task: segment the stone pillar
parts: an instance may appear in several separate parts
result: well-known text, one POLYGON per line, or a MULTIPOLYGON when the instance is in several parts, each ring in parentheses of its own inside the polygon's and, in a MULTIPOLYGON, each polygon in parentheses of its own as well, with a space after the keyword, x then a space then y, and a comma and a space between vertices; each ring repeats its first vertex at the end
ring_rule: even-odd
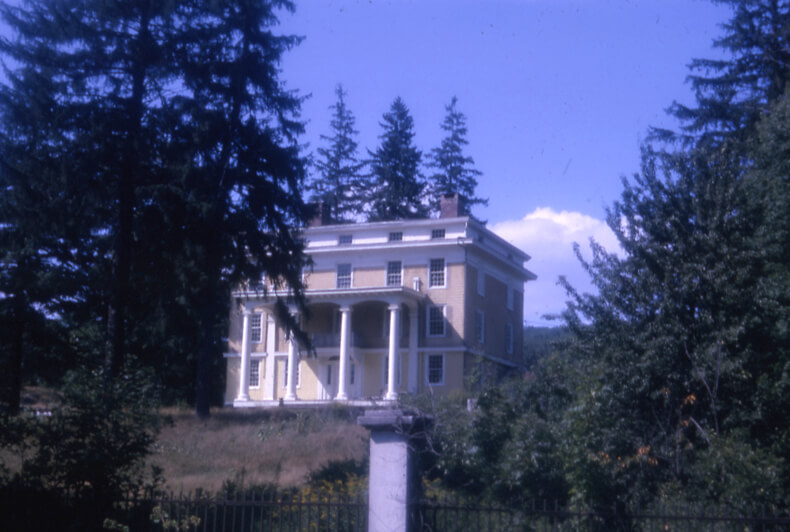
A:
POLYGON ((418 318, 420 308, 416 305, 409 308, 409 315, 410 319, 409 334, 408 369, 408 391, 411 393, 418 393, 418 366, 418 350, 419 325, 418 318))
POLYGON ((399 354, 400 349, 399 344, 399 328, 400 306, 397 304, 392 304, 388 307, 390 312, 389 337, 388 368, 388 373, 387 392, 384 399, 391 400, 397 400, 398 396, 397 385, 397 372, 399 365, 399 354))
POLYGON ((340 307, 341 316, 340 337, 339 369, 338 382, 338 393, 336 398, 339 400, 348 400, 347 386, 348 380, 349 355, 350 345, 350 335, 351 309, 348 307, 340 307))
POLYGON ((287 369, 288 377, 286 394, 284 398, 286 400, 297 400, 296 391, 297 364, 299 363, 297 356, 297 344, 295 336, 292 332, 288 341, 288 348, 287 369))
POLYGON ((236 401, 249 401, 249 395, 248 391, 249 385, 249 367, 250 363, 249 342, 249 324, 251 311, 243 308, 242 315, 242 337, 241 356, 239 380, 239 388, 236 401))
POLYGON ((371 431, 370 444, 368 532, 407 532, 416 529, 417 519, 412 518, 410 506, 417 502, 420 496, 420 473, 415 452, 424 431, 430 424, 430 419, 420 416, 413 412, 394 409, 369 411, 358 418, 357 423, 371 431))

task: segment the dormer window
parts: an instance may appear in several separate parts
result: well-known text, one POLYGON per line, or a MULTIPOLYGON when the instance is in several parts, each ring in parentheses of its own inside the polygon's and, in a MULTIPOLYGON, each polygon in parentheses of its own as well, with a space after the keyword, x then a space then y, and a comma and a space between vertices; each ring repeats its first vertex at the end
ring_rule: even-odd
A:
POLYGON ((441 229, 433 229, 431 233, 431 239, 444 239, 445 237, 445 229, 443 228, 441 229))
POLYGON ((339 235, 338 239, 338 243, 339 245, 343 245, 352 244, 353 239, 351 234, 346 234, 348 235, 339 235))

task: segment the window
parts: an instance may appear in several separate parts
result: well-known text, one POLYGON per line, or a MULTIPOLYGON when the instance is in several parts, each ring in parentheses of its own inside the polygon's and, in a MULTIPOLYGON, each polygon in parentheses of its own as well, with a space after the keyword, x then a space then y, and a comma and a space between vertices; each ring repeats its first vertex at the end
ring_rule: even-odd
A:
POLYGON ((249 369, 249 387, 254 388, 260 388, 260 359, 251 359, 249 369))
POLYGON ((477 291, 480 296, 485 296, 485 285, 486 279, 485 281, 486 275, 484 269, 478 269, 477 276, 477 291))
POLYGON ((439 354, 437 355, 428 355, 427 362, 427 370, 426 372, 428 385, 444 385, 444 354, 439 354))
POLYGON ((326 379, 326 383, 328 386, 332 384, 332 366, 331 364, 327 366, 326 379))
POLYGON ((387 263, 387 267, 386 286, 402 286, 402 263, 399 261, 391 261, 387 263))
POLYGON ((475 341, 479 344, 483 344, 485 341, 485 315, 483 311, 477 309, 475 316, 475 341))
POLYGON ((509 323, 505 323, 505 345, 507 354, 513 354, 513 326, 509 323))
POLYGON ((445 306, 430 306, 428 309, 428 336, 445 336, 445 306))
POLYGON ((351 365, 350 363, 349 380, 349 381, 352 386, 355 382, 355 364, 352 363, 351 365))
POLYGON ((443 258, 441 259, 431 259, 429 267, 429 287, 445 287, 445 262, 443 258))
POLYGON ((444 239, 445 237, 445 229, 441 228, 443 229, 433 229, 431 233, 431 239, 444 239))
POLYGON ((403 237, 403 233, 401 232, 390 232, 389 235, 388 240, 391 242, 402 241, 403 237))
POLYGON ((250 341, 253 343, 262 343, 262 314, 258 313, 254 313, 250 316, 249 327, 250 341))
MULTIPOLYGON (((300 388, 301 382, 301 367, 300 361, 297 360, 295 363, 296 367, 296 386, 300 388)), ((286 358, 283 365, 284 369, 283 370, 283 388, 287 388, 288 380, 288 363, 286 358)))
POLYGON ((352 284, 352 273, 351 264, 337 264, 336 288, 351 288, 352 284))
POLYGON ((513 310, 514 302, 514 291, 511 287, 507 287, 507 309, 512 310, 513 310))
POLYGON ((338 240, 338 244, 341 245, 348 244, 352 244, 352 239, 353 241, 352 235, 348 234, 346 235, 339 235, 338 240))

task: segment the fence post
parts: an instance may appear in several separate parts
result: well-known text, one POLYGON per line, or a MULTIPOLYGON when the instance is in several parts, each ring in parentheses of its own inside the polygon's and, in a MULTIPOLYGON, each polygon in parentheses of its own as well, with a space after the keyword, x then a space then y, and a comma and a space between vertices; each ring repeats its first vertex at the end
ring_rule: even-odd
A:
POLYGON ((418 470, 415 443, 423 434, 424 430, 430 423, 430 419, 415 412, 397 409, 385 409, 381 410, 366 410, 363 416, 358 417, 357 423, 371 431, 370 454, 368 532, 408 532, 413 528, 409 517, 410 505, 418 501, 420 494, 420 474, 418 470))

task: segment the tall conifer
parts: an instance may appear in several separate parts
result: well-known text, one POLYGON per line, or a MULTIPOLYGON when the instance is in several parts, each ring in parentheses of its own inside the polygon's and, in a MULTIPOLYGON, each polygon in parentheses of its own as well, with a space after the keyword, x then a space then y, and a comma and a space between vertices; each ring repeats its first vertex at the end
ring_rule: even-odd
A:
POLYGON ((380 136, 381 143, 375 152, 369 152, 370 157, 371 180, 366 194, 369 220, 390 220, 426 217, 428 208, 423 201, 424 197, 425 184, 419 170, 422 154, 413 144, 414 132, 413 120, 404 102, 399 96, 392 104, 389 112, 385 113, 380 124, 383 130, 380 136))
POLYGON ((488 200, 476 196, 477 178, 483 174, 474 167, 474 161, 472 157, 464 155, 464 147, 468 144, 467 137, 466 117, 457 108, 457 99, 454 95, 449 105, 445 107, 447 114, 441 126, 442 130, 446 133, 439 147, 433 149, 430 154, 427 166, 435 171, 429 178, 429 186, 432 210, 438 212, 440 198, 444 195, 452 195, 458 193, 464 197, 469 208, 477 204, 488 205, 488 200))
POLYGON ((364 164, 358 161, 357 156, 358 144, 355 139, 358 132, 354 127, 356 119, 346 105, 345 99, 347 92, 339 84, 336 89, 337 102, 330 107, 334 112, 330 124, 332 135, 321 135, 321 140, 328 142, 328 147, 322 147, 317 150, 318 156, 314 164, 320 175, 314 177, 308 186, 313 201, 321 201, 331 209, 332 216, 339 222, 347 222, 353 220, 360 212, 362 207, 360 194, 360 173, 364 164))

